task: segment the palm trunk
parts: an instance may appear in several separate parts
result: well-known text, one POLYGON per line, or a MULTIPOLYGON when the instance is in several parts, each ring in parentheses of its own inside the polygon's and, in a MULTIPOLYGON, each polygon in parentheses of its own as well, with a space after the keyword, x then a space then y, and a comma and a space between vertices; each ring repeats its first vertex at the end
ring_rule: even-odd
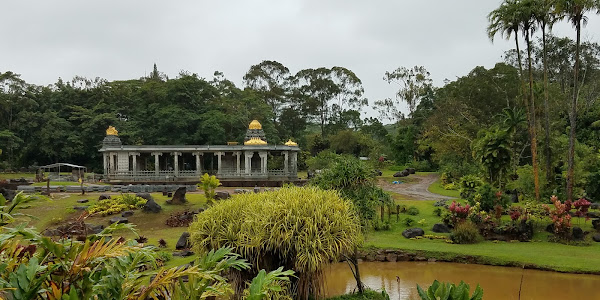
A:
POLYGON ((552 179, 553 175, 551 164, 552 158, 551 160, 550 136, 549 113, 549 109, 548 100, 549 96, 548 85, 547 55, 546 45, 546 41, 545 22, 542 22, 541 26, 542 28, 543 57, 544 87, 544 115, 545 120, 544 124, 545 128, 545 134, 546 174, 546 179, 549 183, 552 179))
POLYGON ((529 85, 528 101, 531 105, 531 115, 529 127, 531 142, 532 164, 534 176, 534 182, 536 199, 539 203, 540 200, 539 177, 537 151, 537 136, 536 129, 535 106, 535 102, 533 92, 533 85, 532 62, 531 56, 530 33, 528 28, 525 35, 527 45, 528 59, 529 85))
POLYGON ((569 114, 570 124, 569 146, 568 157, 567 186, 567 200, 573 200, 574 170, 574 155, 575 149, 576 127, 577 109, 578 87, 578 74, 580 50, 580 42, 581 22, 581 18, 579 18, 576 23, 576 53, 574 71, 574 87, 572 100, 571 107, 571 113, 569 114))

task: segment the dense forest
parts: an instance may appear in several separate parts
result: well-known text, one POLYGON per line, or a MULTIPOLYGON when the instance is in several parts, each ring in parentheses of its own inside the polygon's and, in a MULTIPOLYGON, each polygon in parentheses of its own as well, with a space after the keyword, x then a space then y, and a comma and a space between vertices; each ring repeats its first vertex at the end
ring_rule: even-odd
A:
POLYGON ((542 193, 564 192, 569 162, 568 158, 574 85, 573 75, 577 52, 580 58, 578 66, 580 77, 577 87, 574 164, 574 186, 576 193, 597 193, 589 183, 600 178, 600 44, 588 42, 577 44, 574 40, 545 34, 525 49, 507 51, 504 59, 492 68, 476 67, 468 74, 435 88, 425 67, 400 68, 384 73, 384 81, 398 85, 397 95, 370 103, 380 114, 380 118, 361 118, 361 109, 369 105, 359 76, 345 67, 306 69, 294 73, 277 61, 264 61, 250 67, 240 88, 218 71, 211 80, 183 71, 175 78, 168 78, 155 67, 150 76, 124 81, 110 81, 77 77, 69 81, 60 80, 48 86, 29 85, 18 74, 8 71, 0 74, 0 169, 16 169, 61 161, 85 165, 96 171, 101 169, 98 150, 108 125, 116 126, 125 144, 224 144, 229 141, 242 141, 248 124, 253 118, 261 121, 270 143, 281 143, 290 138, 299 142, 302 149, 300 168, 306 168, 305 160, 324 151, 368 157, 380 164, 410 165, 424 171, 440 170, 455 178, 475 173, 500 186, 520 178, 532 179, 540 171, 542 193), (409 110, 405 115, 396 108, 407 102, 409 110), (537 132, 536 149, 532 150, 532 132, 537 132), (531 58, 531 82, 528 78, 529 66, 521 64, 531 58), (523 99, 530 100, 525 107, 523 99))

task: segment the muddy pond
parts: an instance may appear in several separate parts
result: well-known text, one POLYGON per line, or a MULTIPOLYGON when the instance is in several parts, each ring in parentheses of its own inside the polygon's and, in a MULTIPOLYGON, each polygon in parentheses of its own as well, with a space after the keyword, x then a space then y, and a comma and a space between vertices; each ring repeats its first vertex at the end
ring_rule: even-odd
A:
MULTIPOLYGON (((519 287, 521 286, 521 300, 579 299, 600 299, 600 275, 591 275, 569 274, 554 272, 505 267, 438 262, 362 262, 359 267, 363 282, 370 288, 378 290, 385 288, 391 299, 419 299, 416 286, 427 287, 436 279, 440 281, 458 283, 462 280, 469 284, 472 292, 479 282, 484 291, 484 300, 502 300, 519 299, 519 287)), ((351 292, 356 288, 356 283, 347 264, 339 263, 332 266, 325 271, 327 297, 335 296, 351 292)))

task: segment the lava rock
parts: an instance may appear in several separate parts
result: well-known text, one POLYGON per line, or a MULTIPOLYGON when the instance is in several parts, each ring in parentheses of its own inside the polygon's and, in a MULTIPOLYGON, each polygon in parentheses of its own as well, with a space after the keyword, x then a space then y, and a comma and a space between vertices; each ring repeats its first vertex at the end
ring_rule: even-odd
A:
POLYGON ((215 200, 222 200, 229 199, 231 196, 229 192, 227 191, 216 191, 215 194, 215 200))
POLYGON ((410 175, 408 174, 410 174, 408 170, 404 170, 402 171, 397 172, 392 176, 395 177, 405 177, 410 175))
POLYGON ((600 209, 600 203, 593 203, 590 205, 590 209, 600 209))
POLYGON ((109 222, 111 224, 118 223, 125 224, 129 223, 129 221, 128 219, 123 217, 118 217, 118 216, 110 219, 109 222))
POLYGON ((136 197, 138 197, 148 200, 154 200, 152 196, 150 195, 152 194, 146 193, 136 193, 136 197))
POLYGON ((172 198, 172 199, 165 201, 169 204, 175 204, 175 205, 179 204, 183 204, 187 202, 187 199, 185 198, 186 192, 186 187, 179 187, 176 191, 172 198))
POLYGON ((593 221, 592 219, 592 224, 594 229, 599 230, 600 230, 600 219, 594 219, 593 221))
POLYGON ((402 232, 402 236, 403 236, 406 238, 414 238, 417 236, 423 236, 424 234, 424 230, 420 228, 411 228, 407 229, 402 232))
POLYGON ((78 202, 76 203, 87 203, 90 201, 87 199, 81 199, 76 201, 78 202))
POLYGON ((432 231, 436 233, 450 233, 450 229, 445 224, 441 223, 438 223, 433 225, 432 231))
POLYGON ((175 248, 178 250, 186 249, 190 248, 189 239, 190 234, 187 232, 183 232, 179 239, 178 240, 175 248))
POLYGON ((596 242, 600 242, 600 233, 597 233, 593 235, 592 239, 596 242))
POLYGON ((587 212, 587 217, 592 218, 600 218, 600 212, 587 212))
POLYGON ((150 200, 148 200, 144 205, 142 209, 145 212, 159 213, 162 209, 163 208, 152 199, 150 200))
POLYGON ((99 200, 111 199, 111 196, 106 194, 101 194, 98 199, 99 200))
POLYGON ((98 234, 103 231, 104 227, 105 229, 104 225, 98 225, 90 224, 86 224, 87 229, 89 234, 98 234))
POLYGON ((185 257, 189 256, 194 255, 194 252, 187 250, 182 250, 184 251, 175 252, 174 251, 172 255, 178 257, 185 257))
POLYGON ((583 230, 579 227, 573 227, 572 231, 573 237, 574 239, 578 240, 582 240, 584 238, 584 234, 583 230))
POLYGON ((382 176, 382 174, 383 174, 381 170, 376 169, 375 171, 374 169, 374 175, 377 176, 382 176))
POLYGON ((554 233, 554 224, 549 224, 546 228, 545 230, 550 233, 554 233))
POLYGON ((129 217, 133 216, 134 212, 135 211, 129 210, 127 211, 122 212, 121 216, 127 218, 125 217, 129 217))
POLYGON ((3 188, 0 188, 0 194, 2 194, 8 202, 12 201, 16 195, 17 193, 17 191, 3 188))
POLYGON ((394 254, 387 254, 385 259, 388 262, 396 262, 398 257, 398 255, 394 254))
POLYGON ((405 169, 410 173, 408 174, 416 174, 416 169, 414 168, 409 168, 405 169))

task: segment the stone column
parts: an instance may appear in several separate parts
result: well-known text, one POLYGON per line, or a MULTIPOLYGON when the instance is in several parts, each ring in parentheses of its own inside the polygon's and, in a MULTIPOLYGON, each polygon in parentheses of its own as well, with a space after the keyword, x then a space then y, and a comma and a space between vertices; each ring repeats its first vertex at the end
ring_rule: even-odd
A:
POLYGON ((297 176, 297 158, 298 152, 291 152, 291 165, 292 175, 297 176))
POLYGON ((112 153, 109 153, 109 171, 113 171, 117 168, 115 168, 115 164, 114 153, 110 152, 112 153))
POLYGON ((288 175, 289 167, 288 168, 289 162, 289 153, 290 152, 286 151, 284 153, 285 158, 284 159, 284 174, 287 175, 288 175))
POLYGON ((201 164, 201 156, 203 155, 202 152, 198 152, 193 154, 196 158, 196 173, 197 175, 201 175, 202 171, 201 164))
POLYGON ((129 153, 129 155, 133 157, 132 160, 132 173, 135 174, 137 173, 137 155, 138 157, 139 153, 129 153))
POLYGON ((160 164, 159 157, 163 154, 159 152, 154 152, 150 154, 154 156, 155 156, 155 174, 158 175, 159 175, 160 169, 160 164))
POLYGON ((221 156, 225 153, 221 152, 216 152, 215 154, 217 157, 217 174, 221 174, 222 170, 222 163, 221 156))
POLYGON ((237 159, 237 163, 236 174, 240 174, 240 160, 241 152, 239 152, 241 151, 235 152, 235 154, 237 159))
POLYGON ((173 152, 172 154, 174 157, 174 174, 176 177, 179 173, 179 161, 178 157, 182 154, 179 152, 173 152))
POLYGON ((107 175, 108 173, 109 165, 108 160, 108 156, 106 152, 104 152, 103 155, 103 166, 104 174, 107 175))
POLYGON ((259 152, 259 155, 261 159, 261 172, 262 174, 266 174, 267 172, 267 153, 265 152, 259 152))
POLYGON ((245 154, 245 173, 247 174, 251 174, 251 161, 252 157, 254 154, 254 152, 250 151, 246 151, 245 154))

